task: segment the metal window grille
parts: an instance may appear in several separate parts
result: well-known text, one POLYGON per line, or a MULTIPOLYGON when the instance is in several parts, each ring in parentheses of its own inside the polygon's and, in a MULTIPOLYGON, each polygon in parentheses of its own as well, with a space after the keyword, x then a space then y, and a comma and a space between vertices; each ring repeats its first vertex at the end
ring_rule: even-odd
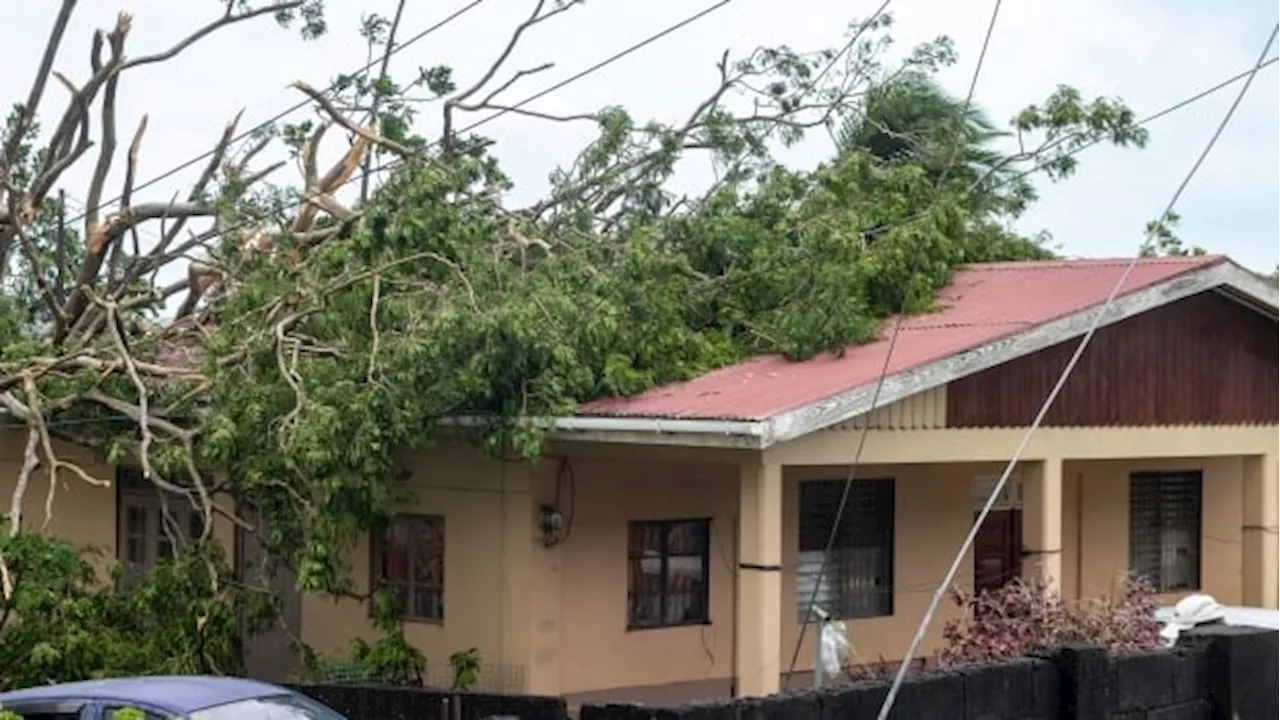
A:
POLYGON ((1159 592, 1199 589, 1200 583, 1202 474, 1197 471, 1182 472, 1148 472, 1132 474, 1130 481, 1130 568, 1134 573, 1148 578, 1159 592))
POLYGON ((643 629, 707 623, 709 619, 709 571, 710 519, 705 519, 630 522, 628 528, 628 629, 643 629))
POLYGON ((442 622, 444 613, 445 520, 443 516, 433 515, 400 514, 395 516, 384 532, 376 534, 372 543, 371 586, 388 590, 394 595, 405 619, 415 621, 442 622))
POLYGON ((894 480, 890 478, 854 480, 826 567, 822 568, 824 554, 846 483, 841 480, 804 481, 800 488, 800 521, 799 560, 797 566, 797 614, 802 622, 817 584, 816 603, 835 617, 850 619, 893 615, 893 594, 894 480))

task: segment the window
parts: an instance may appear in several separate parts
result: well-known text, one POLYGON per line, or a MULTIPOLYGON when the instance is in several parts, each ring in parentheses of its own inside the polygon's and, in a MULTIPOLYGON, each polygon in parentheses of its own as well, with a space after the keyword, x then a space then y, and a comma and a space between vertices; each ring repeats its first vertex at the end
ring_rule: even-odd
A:
POLYGON ((1183 472, 1155 472, 1133 473, 1130 480, 1130 569, 1136 574, 1147 577, 1159 592, 1199 589, 1200 581, 1202 474, 1197 471, 1183 472))
POLYGON ((830 538, 846 483, 842 480, 804 481, 800 486, 799 560, 797 570, 797 615, 803 622, 811 600, 833 617, 843 619, 866 618, 893 615, 894 479, 861 479, 853 481, 831 552, 823 569, 824 552, 830 538), (820 572, 822 576, 815 599, 814 590, 820 572))
MULTIPOLYGON (((137 716, 132 713, 126 713, 127 710, 137 710, 129 706, 113 705, 103 706, 103 711, 101 717, 107 720, 116 720, 118 714, 122 717, 137 716)), ((143 714, 144 720, 166 720, 161 714, 148 711, 143 714)))
POLYGON ((194 540, 199 538, 203 527, 203 517, 186 496, 162 491, 153 483, 143 478, 139 469, 123 467, 117 469, 116 478, 118 518, 117 558, 126 566, 126 583, 135 582, 146 575, 158 562, 175 557, 176 551, 170 538, 194 540))
POLYGON ((644 629, 709 623, 709 551, 710 519, 646 521, 629 523, 628 556, 628 629, 644 629))
POLYGON ((197 711, 191 714, 191 720, 343 720, 342 716, 336 712, 311 699, 298 695, 281 695, 269 697, 252 699, 233 702, 215 707, 197 711))
POLYGON ((396 515, 383 533, 376 535, 372 544, 371 585, 393 591, 406 621, 442 622, 444 610, 444 558, 445 526, 443 517, 423 515, 396 515))

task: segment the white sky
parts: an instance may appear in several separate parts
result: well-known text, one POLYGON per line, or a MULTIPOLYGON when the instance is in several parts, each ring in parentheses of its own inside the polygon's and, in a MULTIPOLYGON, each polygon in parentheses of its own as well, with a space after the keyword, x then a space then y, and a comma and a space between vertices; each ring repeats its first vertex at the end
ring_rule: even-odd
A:
MULTIPOLYGON (((975 99, 999 122, 1049 94, 1057 84, 1071 84, 1087 95, 1123 96, 1141 116, 1162 109, 1250 67, 1277 18, 1277 5, 1264 0, 1234 0, 1212 4, 1173 0, 1054 2, 1021 0, 1004 3, 975 99)), ((286 86, 298 78, 323 88, 334 75, 364 65, 364 46, 356 31, 362 12, 393 13, 395 0, 328 0, 330 35, 308 44, 268 20, 230 30, 198 45, 173 62, 129 73, 121 83, 119 113, 123 147, 143 112, 151 113, 139 175, 146 180, 208 149, 229 117, 246 107, 244 128, 302 99, 286 86)), ((682 118, 715 84, 714 62, 726 47, 740 56, 758 45, 786 44, 804 50, 839 45, 847 21, 871 13, 879 1, 794 0, 734 0, 728 6, 610 67, 529 106, 547 112, 581 112, 619 103, 640 118, 682 118)), ((1151 144, 1145 151, 1095 148, 1082 153, 1080 171, 1062 186, 1041 185, 1042 199, 1022 223, 1024 231, 1051 230, 1062 252, 1075 256, 1127 256, 1137 249, 1145 223, 1158 215, 1221 119, 1238 85, 1151 125, 1151 144)), ((1278 264, 1280 166, 1277 162, 1277 65, 1264 71, 1179 205, 1183 238, 1264 271, 1278 264)), ((594 0, 530 32, 506 72, 553 60, 557 67, 520 84, 507 97, 515 102, 707 6, 711 0, 594 0)), ((221 10, 215 0, 82 0, 56 66, 77 82, 88 76, 88 46, 93 28, 111 26, 120 9, 134 14, 131 56, 156 51, 221 10)), ((460 86, 477 77, 531 7, 530 0, 488 0, 474 11, 397 55, 392 68, 410 76, 419 65, 452 64, 460 86)), ((894 0, 898 51, 941 33, 954 37, 962 61, 943 76, 944 86, 964 95, 992 7, 990 1, 894 0)), ((551 168, 568 161, 591 134, 589 126, 563 126, 509 116, 485 126, 523 198, 537 197, 551 168)), ((24 97, 59 2, 45 0, 8 6, 0 30, 0 100, 6 107, 24 97)), ((466 0, 409 2, 400 37, 407 38, 466 4, 466 0)), ((795 163, 810 164, 829 155, 830 141, 817 135, 794 153, 795 163)), ((167 199, 195 177, 190 170, 143 193, 138 199, 167 199)), ((47 125, 65 106, 65 93, 52 83, 41 112, 47 125)), ((68 175, 67 192, 80 200, 93 156, 68 175)))

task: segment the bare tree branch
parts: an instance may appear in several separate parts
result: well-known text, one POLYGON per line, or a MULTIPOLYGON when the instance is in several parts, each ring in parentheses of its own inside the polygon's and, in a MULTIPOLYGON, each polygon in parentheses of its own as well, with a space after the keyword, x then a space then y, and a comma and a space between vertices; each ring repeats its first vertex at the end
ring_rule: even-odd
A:
MULTIPOLYGON (((564 12, 579 4, 582 0, 566 0, 544 13, 548 0, 536 0, 532 13, 514 29, 506 45, 497 58, 473 85, 447 99, 443 104, 442 113, 441 146, 446 153, 450 151, 453 141, 453 111, 483 89, 499 71, 509 58, 525 32, 531 28, 564 12)), ((535 69, 517 75, 498 89, 500 91, 508 87, 521 77, 539 70, 535 69)), ((492 100, 496 92, 489 95, 485 100, 492 100)))
POLYGON ((303 4, 303 0, 289 0, 268 5, 239 13, 230 12, 235 6, 228 3, 228 12, 218 19, 203 26, 180 41, 166 51, 129 60, 123 65, 122 70, 170 60, 205 37, 226 27, 267 14, 277 14, 298 8, 303 4))

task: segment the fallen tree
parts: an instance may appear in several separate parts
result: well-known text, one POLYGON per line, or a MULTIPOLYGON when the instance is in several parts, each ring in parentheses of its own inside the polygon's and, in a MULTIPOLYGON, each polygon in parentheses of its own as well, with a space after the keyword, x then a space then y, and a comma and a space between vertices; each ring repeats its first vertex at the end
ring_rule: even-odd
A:
MULTIPOLYGON (((474 438, 493 453, 537 456, 549 418, 572 413, 577 402, 603 395, 628 395, 766 352, 802 358, 870 340, 882 319, 901 308, 922 311, 954 267, 967 261, 1045 256, 1043 244, 1009 229, 1022 205, 975 201, 1012 168, 1041 168, 1056 180, 1071 173, 1073 150, 1099 138, 1141 147, 1146 135, 1119 100, 1086 101, 1066 87, 1014 118, 1020 151, 998 158, 998 171, 942 173, 924 155, 891 162, 856 144, 814 169, 787 169, 774 158, 774 150, 870 113, 867 91, 910 77, 927 77, 956 58, 946 37, 921 46, 896 63, 887 61, 889 16, 853 23, 843 48, 808 54, 772 47, 715 63, 709 95, 677 123, 640 122, 620 107, 560 117, 509 100, 514 88, 552 65, 511 69, 511 51, 527 33, 542 31, 578 3, 535 1, 490 69, 463 83, 442 65, 400 83, 389 68, 401 16, 368 18, 362 32, 377 63, 320 91, 300 81, 294 88, 313 103, 317 119, 242 135, 237 117, 214 146, 199 180, 177 201, 135 200, 137 159, 144 147, 145 117, 129 144, 120 196, 107 202, 105 185, 116 154, 114 96, 130 67, 164 61, 210 33, 257 16, 298 17, 311 34, 323 23, 314 3, 288 2, 254 8, 228 1, 224 15, 164 52, 131 60, 125 52, 130 20, 94 37, 90 79, 77 85, 52 68, 74 1, 65 1, 28 100, 9 117, 0 164, 0 271, 6 292, 0 351, 0 405, 24 435, 25 453, 8 514, 12 534, 24 526, 23 501, 39 471, 48 477, 46 513, 56 512, 55 480, 107 484, 58 451, 59 440, 99 450, 111 463, 133 465, 162 495, 170 544, 205 585, 191 617, 197 639, 257 592, 229 573, 211 534, 216 517, 260 535, 270 561, 292 566, 304 591, 354 594, 342 560, 354 539, 384 518, 401 488, 401 453, 428 445, 443 421, 461 416, 481 419, 474 438), (553 177, 545 198, 519 208, 504 200, 512 185, 489 141, 464 123, 487 113, 524 114, 530 121, 591 123, 599 136, 553 177), (60 229, 52 193, 66 170, 90 155, 93 107, 101 118, 80 232, 60 229), (717 179, 695 197, 668 190, 681 160, 712 162, 717 179), (72 95, 53 132, 42 138, 35 121, 50 77, 72 95), (254 164, 277 142, 290 149, 302 172, 299 183, 276 181, 282 163, 254 164), (187 504, 203 519, 193 539, 180 532, 169 510, 187 504), (317 157, 323 140, 341 144, 338 162, 323 170, 317 157), (160 276, 178 262, 187 272, 167 283, 160 276)), ((950 135, 954 125, 934 123, 913 146, 933 147, 950 135)), ((14 593, 12 575, 0 561, 6 600, 14 593)), ((211 654, 202 667, 225 672, 211 654)))

